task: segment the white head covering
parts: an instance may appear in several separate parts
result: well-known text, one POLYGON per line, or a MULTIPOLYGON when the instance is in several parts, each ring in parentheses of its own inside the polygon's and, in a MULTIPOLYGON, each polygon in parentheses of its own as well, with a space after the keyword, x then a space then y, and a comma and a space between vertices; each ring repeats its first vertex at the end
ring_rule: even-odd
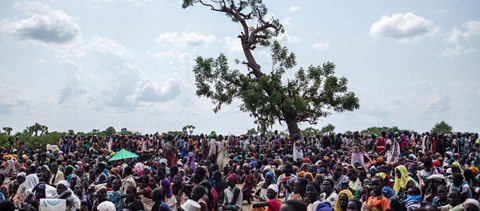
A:
POLYGON ((101 203, 97 206, 97 210, 100 211, 116 211, 115 205, 111 202, 109 201, 105 201, 101 203))
POLYGON ((480 202, 478 200, 472 199, 466 199, 463 204, 463 209, 467 204, 471 204, 477 207, 477 209, 480 209, 480 202))
POLYGON ((185 203, 181 205, 181 208, 186 211, 200 211, 201 209, 201 205, 196 202, 196 201, 189 199, 185 202, 185 203))
POLYGON ((279 190, 278 186, 275 184, 270 184, 267 189, 267 190, 270 189, 274 190, 276 194, 277 193, 278 195, 279 190))
POLYGON ((33 193, 33 189, 39 182, 38 176, 35 174, 30 174, 26 176, 25 185, 26 191, 32 193, 33 193))

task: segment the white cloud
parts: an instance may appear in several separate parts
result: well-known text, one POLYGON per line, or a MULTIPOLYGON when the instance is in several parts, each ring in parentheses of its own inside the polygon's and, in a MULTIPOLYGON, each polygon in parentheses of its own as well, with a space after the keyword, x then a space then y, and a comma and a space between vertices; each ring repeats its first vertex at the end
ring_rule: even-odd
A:
POLYGON ((112 38, 95 36, 90 39, 88 47, 89 49, 97 51, 106 54, 112 54, 122 59, 128 60, 132 59, 136 56, 132 52, 128 50, 125 46, 118 44, 113 40, 111 39, 112 38))
POLYGON ((60 96, 57 104, 61 104, 65 102, 69 99, 83 94, 87 93, 88 90, 80 85, 79 75, 78 74, 81 68, 79 65, 71 61, 69 62, 64 62, 63 65, 65 70, 66 76, 66 82, 65 86, 61 89, 60 90, 60 96))
POLYGON ((181 80, 175 79, 169 79, 162 84, 143 76, 145 74, 140 67, 133 64, 127 63, 115 73, 115 79, 113 82, 113 87, 106 89, 104 89, 102 95, 109 97, 105 105, 116 108, 122 111, 133 111, 143 102, 166 102, 175 98, 181 93, 181 80))
POLYGON ((165 82, 166 83, 160 84, 147 78, 137 82, 137 87, 135 93, 133 97, 135 100, 147 102, 165 102, 171 100, 175 98, 180 94, 181 90, 181 80, 174 79, 170 79, 165 82))
POLYGON ((300 8, 300 6, 296 5, 292 5, 289 10, 290 12, 294 12, 299 10, 300 8))
POLYGON ((427 111, 438 112, 442 112, 451 110, 450 103, 451 105, 451 100, 447 95, 443 94, 435 97, 429 101, 425 107, 425 108, 427 111))
POLYGON ((461 46, 457 44, 454 45, 456 46, 448 48, 442 52, 440 53, 440 57, 451 57, 449 58, 456 57, 462 55, 475 53, 476 51, 473 47, 469 47, 469 48, 461 46))
POLYGON ((397 40, 403 42, 408 42, 417 41, 425 37, 429 36, 433 36, 439 30, 437 25, 436 27, 432 21, 416 15, 412 13, 398 13, 390 16, 384 16, 379 20, 377 22, 373 23, 370 29, 370 36, 375 38, 382 37, 389 37, 397 40))
POLYGON ((171 32, 168 32, 161 34, 156 38, 156 42, 160 44, 165 44, 181 46, 188 46, 195 47, 205 45, 211 43, 215 40, 215 36, 212 34, 198 34, 193 32, 183 33, 171 32))
POLYGON ((30 17, 18 20, 14 19, 3 19, 0 23, 1 24, 0 31, 16 39, 31 42, 37 42, 49 44, 67 44, 77 40, 81 39, 81 31, 76 19, 70 16, 62 10, 51 10, 48 6, 38 3, 16 3, 14 8, 22 11, 28 15, 30 15, 30 17))
POLYGON ((221 40, 226 44, 224 45, 228 50, 236 52, 241 52, 243 51, 240 39, 236 38, 228 37, 226 37, 221 40))
POLYGON ((330 43, 328 42, 318 42, 320 43, 316 43, 312 44, 312 48, 314 48, 316 50, 321 51, 325 51, 331 47, 330 43))
POLYGON ((297 43, 301 41, 302 39, 300 37, 291 35, 286 33, 283 33, 278 36, 274 38, 276 40, 280 42, 284 42, 292 44, 293 43, 297 43))
POLYGON ((468 40, 475 37, 479 37, 480 35, 480 21, 472 20, 463 24, 464 32, 463 31, 455 27, 446 39, 446 41, 452 43, 456 43, 461 40, 464 39, 464 40, 468 40))
POLYGON ((161 58, 168 58, 168 62, 171 64, 180 63, 182 64, 194 62, 191 54, 186 52, 182 52, 176 49, 171 49, 168 51, 154 53, 150 52, 145 53, 150 57, 161 58))

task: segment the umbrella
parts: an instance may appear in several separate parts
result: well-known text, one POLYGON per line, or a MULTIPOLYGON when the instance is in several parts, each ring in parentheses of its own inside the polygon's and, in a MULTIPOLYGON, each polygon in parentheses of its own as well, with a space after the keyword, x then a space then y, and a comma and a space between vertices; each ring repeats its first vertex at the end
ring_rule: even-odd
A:
POLYGON ((109 161, 121 160, 129 158, 133 158, 140 157, 136 154, 131 152, 124 149, 123 149, 119 151, 114 155, 114 156, 109 159, 109 161))

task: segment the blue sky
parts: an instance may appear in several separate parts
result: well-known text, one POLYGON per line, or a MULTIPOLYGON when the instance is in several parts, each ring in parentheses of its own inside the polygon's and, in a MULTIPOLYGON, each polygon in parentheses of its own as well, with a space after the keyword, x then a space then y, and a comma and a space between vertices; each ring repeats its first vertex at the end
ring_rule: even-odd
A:
MULTIPOLYGON (((9 126, 19 131, 36 122, 49 126, 50 130, 65 131, 71 129, 78 131, 102 130, 110 126, 148 133, 158 131, 179 130, 182 126, 190 124, 197 126, 195 132, 210 132, 241 134, 254 127, 253 121, 248 114, 239 111, 237 101, 215 115, 210 100, 195 96, 194 76, 191 70, 196 56, 215 56, 224 52, 232 61, 236 58, 243 59, 237 36, 241 29, 222 14, 211 12, 208 8, 197 6, 186 9, 181 9, 181 1, 153 0, 15 1, 0 1, 0 108, 0 127, 9 126)), ((281 20, 287 32, 276 39, 296 53, 298 68, 330 61, 336 64, 336 74, 349 78, 349 88, 359 96, 361 108, 353 112, 335 113, 312 127, 320 128, 328 124, 336 125, 336 131, 359 130, 372 126, 393 126, 420 131, 429 130, 437 122, 445 120, 457 131, 478 131, 480 123, 480 55, 480 1, 469 0, 454 1, 265 1, 271 15, 281 20)), ((255 54, 265 70, 270 66, 268 48, 256 48, 255 54)), ((275 125, 274 129, 285 130, 287 126, 275 125)), ((310 126, 303 123, 302 128, 310 126)))

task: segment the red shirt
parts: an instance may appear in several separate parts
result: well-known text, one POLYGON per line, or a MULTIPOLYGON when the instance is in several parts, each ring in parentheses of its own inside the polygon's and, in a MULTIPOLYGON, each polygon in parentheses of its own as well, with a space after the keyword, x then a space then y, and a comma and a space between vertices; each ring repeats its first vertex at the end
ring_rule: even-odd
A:
POLYGON ((268 206, 267 211, 279 211, 282 204, 282 203, 279 199, 275 198, 273 199, 271 199, 267 200, 268 206))

